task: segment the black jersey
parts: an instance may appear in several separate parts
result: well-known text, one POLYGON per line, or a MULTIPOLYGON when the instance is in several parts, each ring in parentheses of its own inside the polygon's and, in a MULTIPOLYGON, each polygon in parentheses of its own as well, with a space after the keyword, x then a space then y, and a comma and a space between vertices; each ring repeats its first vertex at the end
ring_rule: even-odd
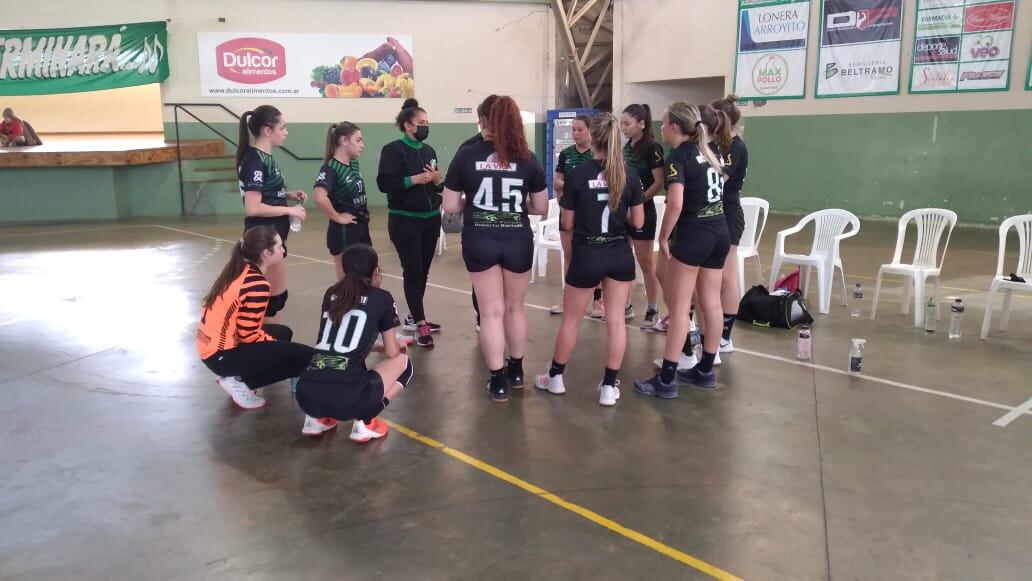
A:
POLYGON ((653 169, 664 168, 664 158, 662 146, 654 142, 648 145, 644 157, 639 159, 634 157, 631 142, 625 144, 623 151, 624 160, 635 170, 642 184, 643 191, 649 189, 654 183, 653 169))
MULTIPOLYGON (((683 204, 677 224, 678 232, 682 231, 683 224, 698 220, 723 219, 723 172, 714 169, 700 153, 695 143, 691 141, 685 141, 671 153, 667 160, 667 173, 665 181, 667 188, 676 183, 684 185, 683 204)), ((716 146, 710 142, 709 147, 719 161, 722 157, 716 146)))
POLYGON ((565 193, 560 201, 560 206, 574 213, 573 244, 602 245, 624 240, 628 229, 626 221, 629 207, 644 204, 642 184, 634 171, 626 163, 627 179, 620 205, 616 211, 611 211, 609 207, 609 191, 604 172, 603 163, 593 159, 573 169, 567 176, 564 188, 565 193))
POLYGON ((329 310, 332 293, 332 287, 326 291, 322 304, 320 327, 314 354, 308 366, 302 373, 302 379, 338 379, 342 375, 364 377, 367 370, 365 361, 380 334, 400 325, 395 302, 391 294, 383 289, 373 287, 359 299, 359 304, 343 315, 340 322, 335 323, 330 320, 329 310))
POLYGON ((461 144, 460 143, 460 148, 464 146, 470 145, 474 145, 485 142, 485 140, 481 132, 476 134, 465 141, 461 144))
POLYGON ((529 159, 511 161, 506 167, 498 163, 493 142, 487 141, 461 147, 449 167, 444 185, 449 189, 464 193, 466 198, 464 210, 463 233, 481 233, 496 237, 526 235, 530 233, 527 205, 529 195, 547 189, 544 169, 532 153, 529 159))
POLYGON ((725 167, 725 173, 728 179, 724 185, 724 193, 723 200, 726 206, 740 205, 740 195, 746 176, 748 164, 748 153, 745 143, 739 136, 735 136, 732 141, 728 152, 724 159, 725 167))
POLYGON ((576 167, 593 158, 593 154, 590 148, 583 152, 578 151, 575 144, 567 147, 560 152, 555 171, 557 173, 567 174, 576 167))
POLYGON ((357 159, 353 159, 347 166, 335 158, 331 158, 327 163, 322 166, 314 186, 324 188, 329 194, 329 198, 335 211, 342 213, 346 212, 355 215, 359 221, 368 221, 367 195, 363 179, 359 171, 357 159))
POLYGON ((247 191, 256 191, 261 193, 261 203, 274 206, 286 206, 287 202, 284 179, 273 156, 249 145, 245 151, 238 169, 239 188, 242 198, 247 191))

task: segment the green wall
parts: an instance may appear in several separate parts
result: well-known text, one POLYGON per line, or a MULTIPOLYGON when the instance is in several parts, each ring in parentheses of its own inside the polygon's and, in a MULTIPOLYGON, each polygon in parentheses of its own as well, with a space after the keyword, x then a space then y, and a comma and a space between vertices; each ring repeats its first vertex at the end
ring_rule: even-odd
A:
POLYGON ((801 213, 831 207, 845 208, 862 217, 897 217, 916 207, 945 207, 957 212, 961 223, 997 224, 1008 216, 1032 211, 1032 149, 1027 128, 1032 127, 1032 110, 986 111, 772 117, 746 117, 744 136, 751 157, 743 194, 766 198, 774 211, 801 213))

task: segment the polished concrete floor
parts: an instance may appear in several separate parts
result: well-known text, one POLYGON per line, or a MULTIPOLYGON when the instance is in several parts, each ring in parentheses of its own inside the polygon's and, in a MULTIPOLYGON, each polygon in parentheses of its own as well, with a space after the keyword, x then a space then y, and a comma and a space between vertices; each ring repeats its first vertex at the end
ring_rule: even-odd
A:
MULTIPOLYGON (((851 318, 842 306, 818 318, 813 332, 816 366, 795 362, 793 333, 739 326, 734 333, 738 352, 725 356, 716 394, 683 390, 678 401, 645 400, 626 387, 615 409, 596 405, 604 336, 598 323, 585 320, 562 398, 528 389, 503 406, 488 401, 456 235, 433 267, 428 312, 445 327, 434 350, 413 352, 418 378, 385 414, 387 419, 450 448, 444 451, 395 427, 388 439, 360 447, 349 442, 345 427, 316 440, 299 436, 302 416, 285 383, 265 389, 268 407, 251 413, 235 409, 194 354, 193 339, 199 301, 227 257, 228 242, 239 237, 239 219, 0 227, 0 579, 724 579, 1029 580, 1032 573, 1032 416, 1024 412, 1003 428, 992 424, 1032 396, 1032 299, 1016 298, 1010 329, 979 342, 983 295, 996 262, 996 230, 957 229, 946 262, 944 295, 961 295, 968 305, 962 342, 947 343, 944 331, 928 336, 899 312, 900 286, 887 285, 878 319, 851 318), (868 339, 863 378, 843 375, 851 336, 868 339), (501 471, 562 499, 514 486, 501 471)), ((314 342, 319 298, 332 280, 320 220, 291 238, 291 298, 284 317, 303 341, 314 342)), ((876 267, 890 258, 896 225, 865 220, 861 233, 842 246, 849 282, 862 281, 871 298, 876 267)), ((525 362, 530 374, 549 362, 558 319, 544 311, 558 297, 557 263, 532 289, 528 300, 531 341, 525 362)), ((649 374, 664 338, 632 330, 622 376, 624 384, 649 374)), ((399 271, 381 219, 373 231, 388 273, 399 271)), ((775 215, 764 237, 762 255, 768 268, 775 232, 795 219, 775 215)), ((384 285, 403 303, 399 279, 387 278, 384 285)), ((644 307, 639 286, 634 306, 644 307)))

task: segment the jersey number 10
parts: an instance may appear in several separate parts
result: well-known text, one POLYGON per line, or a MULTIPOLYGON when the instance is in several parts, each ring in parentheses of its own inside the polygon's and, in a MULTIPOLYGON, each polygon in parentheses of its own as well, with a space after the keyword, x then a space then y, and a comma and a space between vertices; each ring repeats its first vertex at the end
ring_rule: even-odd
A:
POLYGON ((361 339, 368 316, 366 312, 361 310, 351 310, 342 317, 332 347, 330 341, 330 335, 334 326, 327 311, 323 313, 323 330, 319 341, 315 346, 315 350, 326 351, 331 351, 342 354, 350 353, 356 349, 361 339))
POLYGON ((523 193, 523 178, 500 178, 501 186, 501 197, 500 204, 496 204, 493 177, 484 177, 473 199, 473 205, 479 209, 494 212, 509 212, 522 213, 523 193))

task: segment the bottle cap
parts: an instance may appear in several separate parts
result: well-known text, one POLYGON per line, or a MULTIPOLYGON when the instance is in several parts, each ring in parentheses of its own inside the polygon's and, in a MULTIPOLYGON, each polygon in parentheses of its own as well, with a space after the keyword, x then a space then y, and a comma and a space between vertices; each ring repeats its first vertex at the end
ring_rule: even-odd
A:
POLYGON ((866 340, 861 338, 854 338, 850 340, 852 341, 854 345, 859 346, 866 344, 866 340))

